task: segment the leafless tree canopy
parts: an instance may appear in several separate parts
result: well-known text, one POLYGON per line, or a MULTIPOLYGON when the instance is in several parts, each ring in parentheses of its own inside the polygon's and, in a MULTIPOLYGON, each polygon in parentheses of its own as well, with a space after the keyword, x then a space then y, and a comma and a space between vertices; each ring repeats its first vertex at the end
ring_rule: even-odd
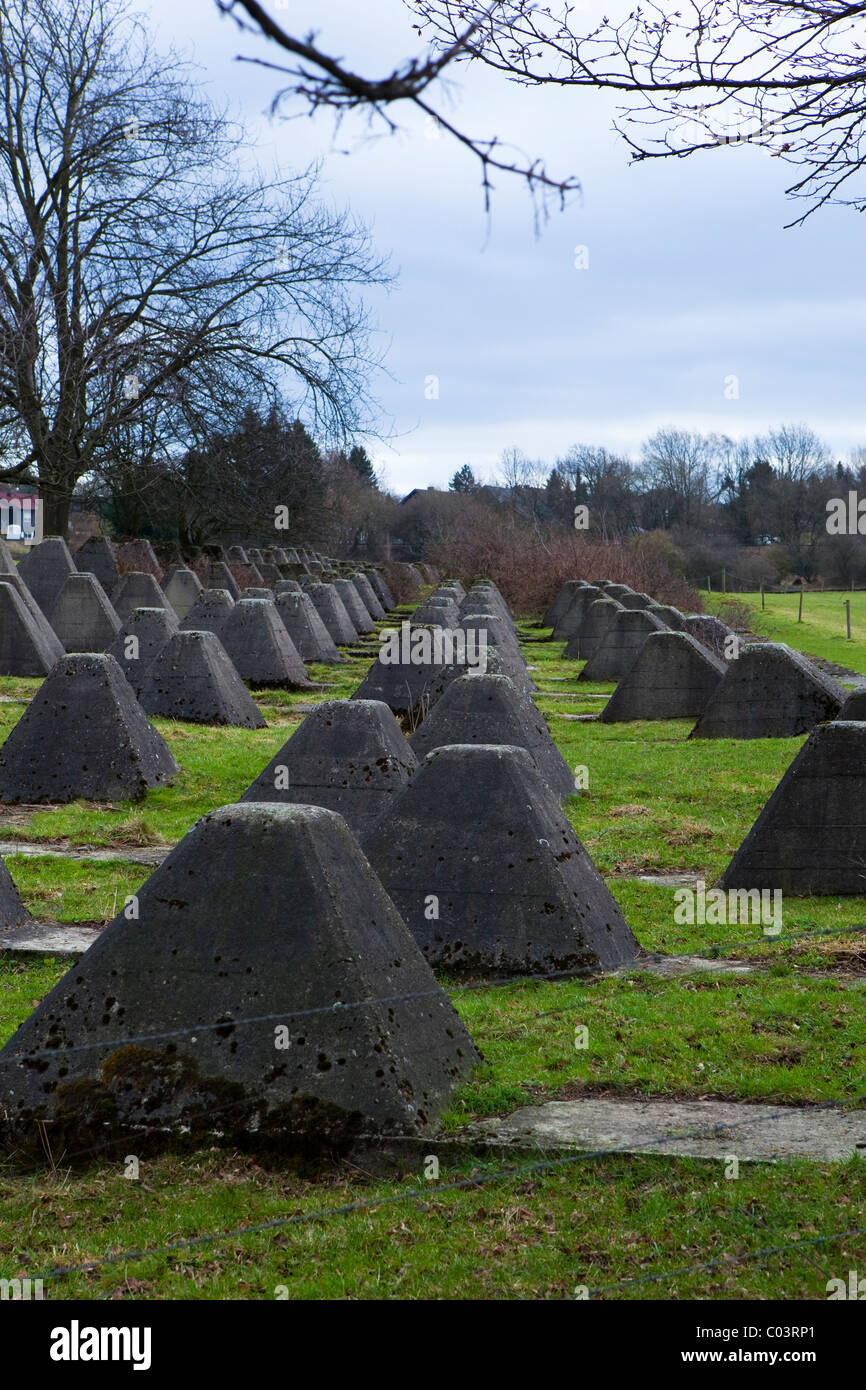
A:
POLYGON ((479 0, 410 0, 433 41, 447 51, 457 27, 473 29, 459 56, 483 62, 522 84, 606 89, 633 96, 618 125, 637 159, 676 157, 734 142, 760 145, 800 169, 787 192, 808 202, 804 216, 827 201, 839 200, 861 209, 866 205, 866 190, 856 187, 864 162, 864 83, 866 72, 866 4, 831 0, 693 0, 681 6, 646 4, 588 30, 580 9, 568 3, 546 6, 515 0, 485 5, 479 0))
MULTIPOLYGON (((459 24, 459 6, 454 10, 455 31, 447 43, 442 43, 438 34, 434 49, 409 60, 383 77, 372 79, 354 72, 341 60, 323 51, 313 33, 304 37, 289 32, 256 0, 215 0, 220 11, 233 17, 242 31, 266 38, 286 59, 247 57, 286 79, 273 98, 272 109, 278 113, 292 96, 301 100, 312 113, 326 107, 340 116, 350 111, 365 111, 390 131, 397 129, 398 117, 391 112, 402 103, 415 107, 474 156, 481 166, 485 204, 488 208, 494 173, 518 174, 543 201, 552 193, 563 205, 568 194, 580 188, 576 178, 569 176, 558 179, 549 174, 541 158, 530 158, 493 135, 480 136, 466 131, 444 112, 442 98, 442 75, 458 58, 474 56, 473 39, 480 38, 485 15, 459 24)), ((421 6, 408 5, 426 20, 421 6)))
POLYGON ((285 64, 259 59, 288 79, 275 102, 292 95, 305 99, 312 111, 324 105, 339 112, 366 107, 392 127, 397 118, 389 113, 401 102, 410 102, 431 116, 483 162, 485 195, 490 194, 490 174, 496 170, 524 176, 535 189, 564 195, 580 186, 573 174, 549 174, 539 158, 509 157, 496 135, 477 138, 443 115, 436 95, 445 75, 468 63, 481 63, 524 86, 583 87, 617 92, 629 99, 617 124, 636 160, 682 156, 736 142, 760 146, 798 169, 787 191, 807 204, 798 221, 829 200, 866 208, 866 191, 856 178, 863 170, 866 63, 866 4, 832 0, 691 0, 681 6, 644 4, 593 26, 582 7, 565 0, 546 6, 527 0, 405 0, 429 48, 379 81, 359 76, 317 47, 314 35, 301 40, 276 22, 256 0, 216 0, 219 5, 291 57, 285 64))
POLYGON ((366 409, 370 355, 367 318, 355 288, 383 276, 362 228, 316 201, 314 171, 272 182, 244 171, 243 134, 198 93, 178 59, 156 57, 119 0, 17 0, 0 13, 0 431, 5 477, 38 482, 46 503, 46 527, 63 531, 74 483, 116 453, 139 448, 144 455, 194 436, 245 394, 254 399, 288 385, 318 423, 339 433, 357 426, 366 409))

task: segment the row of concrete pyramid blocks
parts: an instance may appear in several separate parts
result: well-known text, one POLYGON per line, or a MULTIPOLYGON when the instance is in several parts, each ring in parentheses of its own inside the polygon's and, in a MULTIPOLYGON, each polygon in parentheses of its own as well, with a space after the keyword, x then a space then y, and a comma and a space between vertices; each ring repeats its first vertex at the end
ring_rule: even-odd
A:
POLYGON ((125 651, 127 636, 141 636, 122 624, 121 614, 136 626, 142 624, 140 610, 145 610, 153 640, 176 629, 178 613, 183 619, 181 626, 225 633, 227 647, 231 647, 245 678, 263 685, 292 685, 306 681, 300 667, 303 661, 339 662, 335 642, 357 642, 359 629, 375 631, 375 621, 386 618, 384 603, 393 603, 383 584, 383 604, 366 574, 336 581, 336 585, 310 584, 309 597, 302 597, 298 581, 279 581, 276 592, 264 589, 236 590, 238 605, 227 590, 203 590, 196 574, 179 568, 169 577, 164 594, 151 574, 131 572, 122 577, 110 601, 96 577, 89 573, 69 572, 46 618, 16 571, 0 574, 0 675, 45 675, 62 651, 125 651), (269 604, 268 609, 250 607, 253 600, 269 604), (347 604, 352 604, 353 619, 348 618, 347 604))
MULTIPOLYGON (((517 974, 608 970, 634 960, 639 946, 558 802, 573 789, 570 775, 533 703, 501 675, 458 677, 408 742, 386 705, 362 700, 325 702, 314 710, 237 803, 200 820, 136 895, 135 913, 121 912, 0 1053, 3 1143, 25 1150, 43 1123, 68 1152, 132 1131, 214 1130, 330 1148, 364 1135, 422 1132, 433 1125, 456 1085, 470 1074, 479 1054, 430 967, 456 973, 517 974)), ((104 656, 75 659, 101 665, 154 781, 169 773, 150 727, 104 656)), ((0 893, 9 927, 22 912, 8 874, 0 893)))
MULTIPOLYGON (((95 943, 0 1052, 1 1140, 19 1148, 35 1142, 44 1123, 70 1156, 117 1133, 148 1130, 246 1133, 291 1143, 338 1145, 363 1135, 422 1132, 434 1123, 457 1083, 469 1075, 479 1054, 430 969, 441 965, 451 974, 597 972, 633 962, 639 948, 601 878, 524 748, 482 745, 439 747, 356 840, 339 814, 323 807, 264 802, 252 787, 247 802, 223 808, 198 822, 95 943)), ((787 854, 796 892, 840 868, 836 837, 850 826, 851 791, 862 790, 865 725, 831 722, 813 733, 721 881, 725 887, 743 886, 751 863, 776 886, 787 867, 768 852, 774 840, 787 854), (809 825, 803 823, 803 790, 815 812, 809 825)), ((0 903, 8 920, 23 915, 10 879, 0 869, 0 903)))
MULTIPOLYGON (((46 616, 54 605, 68 576, 74 572, 94 574, 123 618, 133 607, 148 604, 159 591, 154 581, 160 577, 164 594, 173 585, 177 601, 189 603, 202 583, 193 569, 173 563, 163 575, 148 541, 131 543, 131 550, 138 556, 138 547, 145 547, 138 567, 120 572, 109 541, 91 540, 72 555, 62 537, 48 537, 25 556, 17 570, 46 616)), ((234 566, 225 560, 213 560, 202 571, 209 587, 225 587, 238 599, 241 587, 234 575, 243 576, 243 588, 260 587, 294 577, 288 572, 294 566, 266 565, 266 575, 253 566, 234 566)), ((388 594, 388 608, 395 606, 381 577, 374 570, 369 573, 379 599, 388 594)), ((0 571, 15 572, 15 566, 4 542, 0 541, 0 571)), ((428 581, 413 566, 403 565, 403 570, 415 588, 428 581)), ((358 575, 357 565, 334 561, 327 561, 350 577, 358 575)), ((287 554, 284 550, 269 552, 279 559, 287 554)), ((185 616, 178 607, 178 616, 185 616)))
MULTIPOLYGON (((450 687, 421 727, 429 743, 439 718, 442 737, 465 734, 467 715, 493 706, 497 743, 437 747, 410 782, 398 727, 381 706, 337 702, 319 708, 249 789, 243 806, 228 807, 199 823, 141 891, 134 923, 123 913, 10 1042, 0 1062, 9 1136, 18 1144, 40 1119, 80 1140, 111 1123, 127 1126, 149 1124, 209 1127, 220 1110, 220 1127, 333 1143, 362 1131, 420 1129, 432 1122, 456 1081, 471 1069, 474 1050, 428 971, 431 962, 453 971, 517 972, 607 968, 633 960, 638 945, 552 794, 537 751, 501 745, 513 728, 525 734, 527 706, 505 679, 468 677, 450 687), (357 833, 370 863, 364 864, 333 811, 265 805, 265 792, 278 790, 285 770, 298 797, 308 794, 294 779, 321 780, 332 754, 342 768, 341 737, 358 749, 357 729, 379 729, 372 739, 365 772, 389 764, 396 782, 383 812, 363 817, 357 833), (167 1048, 130 1049, 126 1037, 156 1033, 151 988, 174 973, 177 952, 184 952, 184 988, 163 1005, 158 1024, 184 1038, 167 1048), (239 886, 252 880, 263 899, 250 916, 246 891, 243 921, 254 920, 255 933, 240 932, 234 912, 239 886), (375 923, 375 952, 345 950, 357 937, 359 905, 363 921, 375 923), (295 1051, 288 1060, 271 1052, 282 1017, 295 1051), (279 972, 281 941, 291 957, 291 979, 279 972), (206 882, 210 901, 226 906, 216 916, 200 900, 206 882), (441 1065, 429 1073, 431 1034, 441 1065), (421 1019, 400 1009, 424 999, 421 1019), (322 958, 337 967, 322 973, 322 958)), ((818 733, 828 739, 863 735, 859 726, 828 725, 818 733)), ((852 767, 851 748, 839 748, 839 768, 852 767)), ((360 807, 359 784, 341 805, 360 807)), ((812 769, 823 760, 815 738, 811 742, 812 769)), ((475 736, 487 736, 483 717, 475 736)))
POLYGON ((569 629, 565 653, 586 658, 579 680, 618 680, 617 688, 599 716, 603 722, 669 719, 696 719, 691 738, 789 737, 810 731, 818 723, 837 718, 858 719, 866 706, 863 695, 849 693, 804 656, 781 643, 731 643, 736 634, 708 614, 685 616, 673 608, 653 604, 646 594, 630 596, 625 586, 575 581, 564 586, 548 613, 558 623, 553 632, 569 629))
MULTIPOLYGON (((65 541, 59 537, 48 537, 51 546, 39 545, 26 556, 25 570, 40 601, 39 591, 44 583, 47 590, 70 568, 94 573, 107 591, 111 591, 124 571, 146 572, 161 580, 166 573, 148 540, 138 540, 116 544, 105 538, 91 538, 76 550, 73 565, 65 541)), ((318 572, 332 570, 339 573, 350 567, 347 563, 313 550, 278 546, 262 548, 236 546, 221 550, 221 562, 245 576, 247 584, 294 576, 295 571, 318 572)), ((407 575, 420 583, 435 583, 435 576, 425 565, 423 574, 406 566, 407 575)), ((177 564, 170 564, 169 569, 178 568, 177 564)))

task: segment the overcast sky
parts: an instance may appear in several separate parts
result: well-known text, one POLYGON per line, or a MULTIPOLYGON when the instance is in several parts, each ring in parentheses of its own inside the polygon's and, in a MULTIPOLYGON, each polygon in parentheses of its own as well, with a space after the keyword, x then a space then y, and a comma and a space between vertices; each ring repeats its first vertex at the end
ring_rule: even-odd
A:
MULTIPOLYGON (((480 68, 459 68, 450 88, 451 111, 472 134, 497 136, 545 159, 551 173, 578 177, 582 194, 536 233, 531 203, 520 180, 500 175, 490 217, 485 214, 478 167, 470 155, 407 109, 401 134, 372 139, 364 121, 351 117, 337 132, 328 113, 281 122, 267 114, 278 76, 234 60, 240 55, 277 59, 277 50, 220 15, 213 0, 143 0, 143 11, 162 47, 171 42, 196 61, 214 99, 229 102, 250 130, 256 159, 287 171, 321 158, 324 191, 367 223, 378 251, 389 255, 398 278, 391 292, 372 295, 389 374, 378 383, 386 441, 369 445, 391 488, 400 493, 428 484, 443 485, 467 461, 480 476, 492 478, 503 449, 514 446, 551 464, 575 442, 594 443, 637 455, 641 440, 662 425, 723 432, 737 438, 785 421, 805 421, 823 435, 837 456, 866 441, 866 266, 863 218, 841 207, 820 213, 800 229, 782 230, 797 210, 782 194, 792 170, 763 152, 736 145, 683 160, 630 165, 625 144, 612 130, 613 103, 596 94, 523 90, 480 68), (426 398, 425 382, 438 377, 438 399, 426 398)), ((318 32, 320 44, 366 75, 378 76, 420 48, 401 0, 271 0, 270 11, 296 33, 318 32)))

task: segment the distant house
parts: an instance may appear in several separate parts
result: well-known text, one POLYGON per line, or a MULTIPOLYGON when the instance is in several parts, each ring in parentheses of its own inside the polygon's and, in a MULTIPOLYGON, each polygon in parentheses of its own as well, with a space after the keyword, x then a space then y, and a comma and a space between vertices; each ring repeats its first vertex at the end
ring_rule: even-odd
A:
POLYGON ((36 492, 3 490, 0 494, 0 531, 6 540, 31 544, 41 539, 41 529, 42 507, 41 500, 36 492))

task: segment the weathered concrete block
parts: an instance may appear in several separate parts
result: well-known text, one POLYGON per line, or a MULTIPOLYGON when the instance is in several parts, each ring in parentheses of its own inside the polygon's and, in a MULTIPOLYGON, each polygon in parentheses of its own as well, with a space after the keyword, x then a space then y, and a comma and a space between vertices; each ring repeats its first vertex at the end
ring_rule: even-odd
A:
POLYGON ((121 621, 125 622, 134 609, 142 607, 162 607, 173 613, 171 606, 152 573, 143 571, 128 571, 123 573, 111 595, 111 601, 121 621))
POLYGON ((55 665, 0 749, 0 802, 67 802, 82 797, 90 800, 141 799, 150 787, 170 782, 179 769, 165 741, 147 719, 117 663, 108 654, 65 655, 55 665))
POLYGON ((429 962, 453 973, 513 974, 612 969, 635 958, 639 947, 602 878, 525 749, 505 746, 453 745, 434 750, 362 840, 363 849, 429 962))
POLYGON ((220 639, 228 655, 242 679, 255 688, 312 689, 303 662, 272 601, 260 598, 242 598, 231 610, 221 630, 220 639))
POLYGON ((335 1148, 357 1136, 422 1133, 433 1127, 457 1083, 469 1075, 478 1055, 458 1015, 431 972, 341 817, 323 808, 253 803, 227 806, 199 820, 137 893, 137 919, 119 914, 0 1052, 5 1145, 39 1144, 39 1123, 46 1125, 54 1151, 73 1153, 128 1131, 237 1135, 296 1148, 335 1148))
POLYGON ((633 666, 619 684, 599 716, 602 722, 673 719, 698 719, 726 672, 726 664, 685 633, 662 631, 648 635, 633 666))
POLYGON ((265 721, 216 634, 211 632, 179 629, 148 667, 140 693, 141 706, 150 714, 188 722, 229 725, 250 728, 265 728, 265 721))
POLYGON ((394 793, 405 786, 418 761, 391 711, 383 702, 360 700, 323 701, 309 714, 242 797, 241 801, 276 801, 323 806, 340 813, 355 833, 370 826, 386 807, 394 793))
POLYGON ((45 614, 50 610, 68 575, 75 571, 75 565, 65 541, 61 536, 48 537, 28 551, 17 566, 17 572, 30 591, 35 601, 45 614))
POLYGON ((177 618, 181 621, 185 618, 203 589, 202 584, 196 572, 186 567, 173 566, 163 581, 163 592, 177 618))
POLYGON ((563 658, 578 660, 589 659, 603 642, 618 613, 625 611, 617 601, 606 597, 589 602, 582 620, 568 641, 563 652, 563 658))
POLYGON ((73 573, 69 575, 48 613, 49 621, 67 652, 101 652, 107 650, 122 627, 121 621, 97 577, 93 572, 73 573))
POLYGON ((411 736, 410 743, 420 761, 437 747, 454 744, 493 744, 498 742, 527 749, 548 787, 560 798, 575 794, 575 777, 555 745, 545 720, 528 696, 520 692, 508 676, 485 674, 459 677, 448 686, 418 729, 411 736))
POLYGON ((0 675, 19 677, 46 676, 62 652, 50 645, 13 585, 0 582, 0 675))
POLYGON ((739 738, 790 737, 807 732, 820 722, 836 718, 844 701, 845 691, 799 653, 780 643, 753 643, 742 648, 739 658, 728 663, 726 675, 713 694, 690 737, 695 738, 739 738))
POLYGON ((641 609, 633 610, 622 608, 613 618, 603 639, 589 658, 580 674, 578 679, 589 681, 600 681, 621 680, 631 669, 649 635, 653 632, 665 631, 665 625, 649 612, 641 609))
POLYGON ((134 610, 115 638, 108 650, 117 662, 136 694, 140 693, 147 670, 178 629, 177 619, 164 608, 142 608, 134 610))
POLYGON ((120 573, 113 545, 107 538, 92 537, 74 552, 73 559, 76 571, 93 573, 99 581, 106 593, 110 594, 120 578, 120 573))
POLYGON ((835 721, 815 727, 766 804, 719 881, 725 889, 778 890, 784 895, 866 895, 866 723, 855 721, 835 721))
POLYGON ((345 661, 331 637, 310 597, 297 586, 295 590, 286 590, 278 593, 276 600, 277 610, 303 662, 316 662, 328 664, 337 664, 345 661))

